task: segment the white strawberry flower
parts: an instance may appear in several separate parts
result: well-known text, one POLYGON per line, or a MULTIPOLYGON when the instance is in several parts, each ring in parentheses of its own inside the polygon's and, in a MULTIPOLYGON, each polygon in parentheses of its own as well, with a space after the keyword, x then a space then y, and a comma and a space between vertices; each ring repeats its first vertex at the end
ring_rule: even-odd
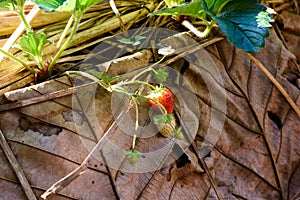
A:
POLYGON ((158 54, 165 56, 167 56, 173 54, 175 51, 175 49, 174 49, 170 46, 166 47, 164 47, 159 49, 158 52, 158 54))

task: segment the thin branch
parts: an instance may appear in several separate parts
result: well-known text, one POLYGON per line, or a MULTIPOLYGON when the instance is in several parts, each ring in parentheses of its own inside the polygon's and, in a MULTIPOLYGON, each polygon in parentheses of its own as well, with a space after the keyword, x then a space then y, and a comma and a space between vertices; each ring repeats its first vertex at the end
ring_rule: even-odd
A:
POLYGON ((115 4, 114 0, 110 0, 109 3, 113 11, 118 18, 120 23, 120 27, 121 31, 125 31, 125 27, 123 21, 119 12, 115 4))
POLYGON ((26 177, 22 169, 14 155, 3 134, 1 130, 0 131, 0 144, 11 166, 18 178, 27 198, 31 200, 36 200, 36 198, 26 177))
POLYGON ((31 105, 50 100, 70 95, 76 92, 82 91, 94 85, 96 86, 97 83, 93 82, 93 83, 86 84, 79 86, 68 88, 46 94, 36 97, 28 99, 20 100, 17 101, 12 103, 0 105, 0 112, 6 111, 31 105))
POLYGON ((103 147, 112 135, 116 129, 117 127, 117 123, 123 116, 126 113, 127 109, 126 111, 122 111, 115 121, 114 122, 110 127, 104 134, 103 136, 94 147, 87 156, 78 168, 77 168, 66 176, 61 179, 55 183, 40 196, 44 199, 45 199, 61 190, 69 184, 74 180, 84 173, 87 168, 88 168, 89 162, 95 152, 100 152, 103 147))
POLYGON ((178 118, 180 119, 180 124, 184 132, 186 133, 184 137, 187 139, 187 142, 191 143, 194 151, 195 151, 198 156, 198 159, 201 165, 204 169, 204 170, 207 175, 214 190, 216 194, 218 199, 220 200, 224 200, 218 186, 217 185, 209 170, 209 169, 206 164, 201 155, 199 155, 200 150, 199 149, 193 140, 193 138, 189 137, 192 135, 189 133, 189 129, 186 126, 184 122, 181 120, 179 112, 175 109, 175 113, 178 118))
POLYGON ((201 44, 191 45, 188 46, 177 50, 181 53, 180 54, 173 57, 169 59, 162 63, 164 65, 168 65, 180 59, 180 58, 184 58, 186 56, 202 49, 220 41, 224 39, 224 37, 216 37, 209 40, 208 41, 201 44))
MULTIPOLYGON (((198 156, 200 162, 211 183, 214 190, 219 200, 224 200, 224 198, 223 198, 219 189, 217 185, 208 168, 208 167, 205 162, 201 156, 198 156)), ((199 151, 196 146, 196 145, 193 141, 193 148, 196 148, 197 152, 198 153, 199 151)))
POLYGON ((275 86, 277 88, 287 101, 294 110, 298 116, 299 118, 300 116, 300 109, 298 107, 289 95, 281 85, 273 76, 264 66, 264 65, 251 54, 250 53, 246 53, 246 54, 263 72, 275 86))

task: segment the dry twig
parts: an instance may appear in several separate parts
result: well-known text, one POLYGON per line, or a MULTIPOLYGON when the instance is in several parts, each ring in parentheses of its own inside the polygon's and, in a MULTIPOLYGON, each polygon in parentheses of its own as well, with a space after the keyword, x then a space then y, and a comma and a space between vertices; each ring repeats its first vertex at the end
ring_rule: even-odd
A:
POLYGON ((22 187, 28 199, 32 200, 36 200, 36 198, 26 177, 22 169, 14 155, 2 132, 0 129, 0 144, 11 166, 19 180, 22 187))
POLYGON ((94 147, 87 156, 78 168, 77 168, 66 176, 61 179, 55 183, 40 196, 44 199, 46 199, 50 196, 60 191, 78 177, 83 174, 88 167, 90 159, 91 159, 95 152, 99 152, 112 135, 117 127, 117 121, 122 118, 126 111, 122 111, 116 120, 105 133, 103 136, 94 147))
POLYGON ((79 86, 69 88, 53 92, 36 97, 28 99, 20 100, 12 103, 0 105, 0 112, 1 112, 14 109, 23 107, 39 103, 50 100, 58 98, 65 96, 71 95, 76 92, 78 92, 97 84, 98 83, 92 82, 94 83, 91 83, 79 86))
POLYGON ((289 95, 276 79, 273 76, 264 66, 264 65, 251 54, 250 53, 246 53, 249 58, 255 63, 257 67, 261 69, 263 72, 275 86, 277 88, 287 101, 294 110, 298 116, 299 118, 300 116, 300 110, 293 100, 291 98, 289 95))

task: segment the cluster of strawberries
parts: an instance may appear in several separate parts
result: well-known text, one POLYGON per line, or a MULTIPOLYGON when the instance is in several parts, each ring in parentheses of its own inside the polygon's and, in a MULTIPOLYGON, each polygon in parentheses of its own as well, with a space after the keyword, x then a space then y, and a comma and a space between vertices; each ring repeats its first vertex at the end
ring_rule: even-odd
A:
POLYGON ((157 128, 164 137, 167 137, 173 133, 175 129, 176 123, 176 121, 173 114, 174 108, 174 100, 172 92, 167 88, 160 86, 161 87, 156 87, 156 89, 151 91, 148 96, 149 97, 148 102, 148 104, 152 107, 156 109, 156 111, 160 110, 160 108, 162 105, 165 109, 167 113, 167 117, 164 119, 168 119, 166 120, 161 120, 158 115, 154 118, 154 124, 155 124, 157 128))

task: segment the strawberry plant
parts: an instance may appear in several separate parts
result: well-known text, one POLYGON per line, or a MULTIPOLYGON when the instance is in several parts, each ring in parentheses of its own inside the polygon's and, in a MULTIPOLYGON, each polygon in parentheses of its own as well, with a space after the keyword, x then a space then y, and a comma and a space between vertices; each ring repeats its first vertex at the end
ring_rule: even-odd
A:
POLYGON ((26 20, 24 14, 24 9, 25 0, 0 0, 0 9, 5 9, 15 11, 20 17, 26 28, 26 33, 21 38, 19 43, 13 46, 17 48, 28 54, 28 59, 35 60, 36 66, 29 66, 24 62, 20 59, 6 51, 0 48, 0 52, 6 56, 22 65, 32 73, 38 76, 38 78, 44 78, 52 74, 54 64, 71 42, 78 28, 82 16, 87 9, 100 0, 78 0, 74 1, 60 0, 33 0, 40 8, 46 11, 52 11, 69 12, 72 14, 68 21, 67 25, 62 33, 52 57, 50 58, 43 58, 43 48, 47 43, 51 43, 51 41, 47 39, 45 34, 42 32, 37 33, 32 30, 29 24, 26 20), (65 38, 68 34, 68 36, 65 40, 65 38))
POLYGON ((238 0, 194 0, 188 3, 183 3, 180 1, 164 0, 168 7, 153 12, 149 16, 158 15, 167 15, 172 16, 179 20, 181 15, 185 16, 189 16, 192 20, 196 20, 200 19, 206 26, 205 30, 202 32, 196 28, 187 20, 183 20, 182 24, 196 35, 201 38, 207 37, 214 25, 218 25, 221 31, 225 32, 228 40, 233 43, 233 45, 245 51, 248 56, 262 71, 272 82, 299 116, 300 116, 300 110, 298 107, 288 94, 275 78, 266 69, 251 53, 259 51, 259 49, 265 46, 265 38, 269 36, 268 28, 272 26, 269 22, 274 22, 271 15, 276 13, 273 9, 269 8, 262 4, 258 3, 258 0, 246 0, 242 1, 238 0))
MULTIPOLYGON (((259 4, 257 0, 247 0, 243 1, 235 0, 195 0, 190 3, 178 4, 175 6, 155 11, 150 15, 165 15, 178 16, 183 15, 190 16, 194 18, 202 20, 206 25, 206 29, 198 34, 197 30, 195 31, 198 36, 202 37, 206 37, 214 25, 217 23, 221 31, 225 32, 228 39, 230 41, 237 47, 242 49, 247 52, 255 52, 265 45, 265 41, 264 38, 268 36, 268 32, 269 22, 273 21, 267 11, 267 7, 262 4, 259 4), (260 21, 259 26, 258 27, 257 19, 260 21)), ((183 24, 192 30, 196 30, 189 27, 193 26, 185 20, 183 24)), ((167 5, 171 3, 166 1, 167 5)))
POLYGON ((0 3, 0 9, 10 10, 15 12, 19 15, 23 22, 27 31, 30 31, 31 29, 30 25, 27 22, 25 18, 24 9, 24 5, 26 0, 1 0, 0 3))
MULTIPOLYGON (((171 135, 175 138, 179 139, 183 139, 183 134, 180 128, 176 129, 176 121, 173 113, 174 109, 174 100, 172 92, 167 88, 163 86, 163 82, 167 81, 168 76, 168 72, 162 68, 158 68, 157 65, 163 61, 166 57, 172 54, 175 50, 170 47, 166 47, 159 50, 158 51, 159 54, 164 55, 161 59, 155 63, 139 73, 130 79, 120 80, 106 76, 103 72, 86 71, 88 72, 80 71, 68 71, 64 73, 68 75, 74 74, 83 76, 96 82, 103 88, 110 92, 115 92, 123 94, 129 97, 135 109, 135 125, 131 149, 126 151, 125 150, 125 155, 130 164, 134 164, 138 161, 142 154, 142 153, 135 148, 136 144, 138 128, 139 128, 139 99, 147 100, 149 106, 154 108, 155 112, 155 116, 153 118, 153 122, 156 126, 158 130, 165 138, 171 135), (126 88, 126 86, 135 85, 137 84, 141 86, 145 86, 151 89, 148 95, 142 95, 140 89, 144 87, 140 87, 134 92, 129 92, 126 88), (149 72, 152 72, 151 75, 154 81, 159 81, 155 83, 160 83, 160 86, 156 86, 146 81, 139 80, 139 78, 149 72)), ((118 41, 122 43, 124 40, 118 41)))

